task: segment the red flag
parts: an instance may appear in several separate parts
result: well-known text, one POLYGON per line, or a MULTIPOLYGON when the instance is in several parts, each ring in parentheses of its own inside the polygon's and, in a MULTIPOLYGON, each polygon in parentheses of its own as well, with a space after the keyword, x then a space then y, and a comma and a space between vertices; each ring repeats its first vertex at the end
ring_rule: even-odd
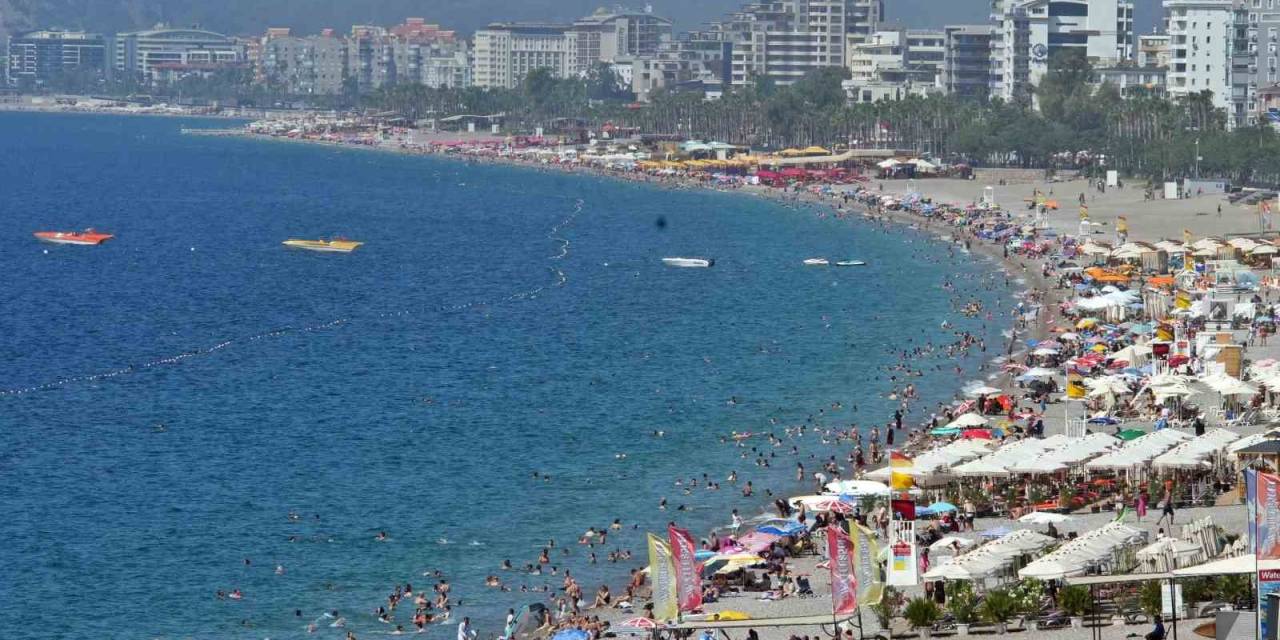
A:
POLYGON ((853 569, 853 542, 847 530, 833 522, 827 529, 828 555, 832 589, 832 606, 834 615, 851 614, 857 611, 857 581, 853 569))
POLYGON ((700 572, 695 558, 696 546, 694 539, 687 530, 679 529, 673 525, 669 525, 668 534, 675 565, 677 596, 680 612, 701 610, 702 602, 701 595, 700 572))

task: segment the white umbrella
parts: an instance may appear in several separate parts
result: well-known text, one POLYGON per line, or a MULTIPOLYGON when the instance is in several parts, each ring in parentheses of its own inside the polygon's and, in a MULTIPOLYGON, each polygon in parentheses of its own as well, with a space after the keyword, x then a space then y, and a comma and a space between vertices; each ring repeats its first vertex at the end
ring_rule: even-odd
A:
POLYGON ((957 545, 962 548, 965 548, 973 545, 974 541, 969 539, 956 536, 945 536, 929 546, 930 551, 947 550, 953 549, 957 545))
POLYGON ((1074 519, 1067 515, 1051 512, 1036 511, 1027 514, 1019 518, 1017 522, 1039 525, 1056 524, 1068 522, 1074 519))
POLYGON ((989 421, 986 418, 975 413, 965 413, 949 423, 946 427, 951 428, 968 428, 981 427, 987 425, 989 421))
POLYGON ((966 392, 968 396, 973 397, 986 396, 1001 393, 1000 389, 985 385, 981 385, 970 389, 966 392))
POLYGON ((1070 565, 1063 562, 1051 560, 1041 560, 1032 563, 1017 572, 1020 578, 1033 578, 1045 580, 1059 579, 1071 575, 1083 573, 1084 567, 1070 565))
POLYGON ((883 483, 869 480, 841 480, 828 483, 825 487, 828 492, 836 494, 861 496, 876 495, 888 495, 890 492, 890 487, 883 483))

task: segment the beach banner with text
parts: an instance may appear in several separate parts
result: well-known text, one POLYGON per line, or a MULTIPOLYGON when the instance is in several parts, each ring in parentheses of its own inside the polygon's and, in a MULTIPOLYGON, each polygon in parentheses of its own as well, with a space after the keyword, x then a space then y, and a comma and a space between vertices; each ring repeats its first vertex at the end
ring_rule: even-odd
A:
POLYGON ((652 584, 653 618, 659 621, 675 620, 678 616, 676 580, 674 562, 670 545, 650 532, 648 536, 649 564, 650 579, 652 584))
POLYGON ((881 575, 879 559, 880 547, 873 532, 869 529, 854 522, 850 522, 850 535, 853 547, 853 572, 857 590, 856 599, 860 605, 873 605, 880 602, 883 592, 883 579, 881 575))
POLYGON ((694 540, 687 530, 680 529, 672 525, 667 529, 676 570, 676 579, 677 599, 680 611, 696 611, 702 608, 701 595, 700 575, 695 556, 697 548, 694 540))
POLYGON ((1271 473, 1257 472, 1255 476, 1254 519, 1256 529, 1255 540, 1257 559, 1262 560, 1273 560, 1280 559, 1280 475, 1271 473))
POLYGON ((840 525, 833 523, 827 527, 828 560, 831 582, 832 613, 837 616, 856 612, 858 604, 857 595, 857 581, 853 569, 854 555, 853 542, 848 532, 840 525))

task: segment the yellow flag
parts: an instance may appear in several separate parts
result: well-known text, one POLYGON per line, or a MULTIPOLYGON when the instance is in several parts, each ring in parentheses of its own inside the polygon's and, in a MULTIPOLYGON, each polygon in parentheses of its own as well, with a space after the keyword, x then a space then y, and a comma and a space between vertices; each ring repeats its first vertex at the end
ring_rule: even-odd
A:
POLYGON ((892 490, 910 490, 914 485, 912 477, 909 473, 901 471, 895 469, 891 471, 890 485, 892 490))
POLYGON ((1171 325, 1165 323, 1161 323, 1155 327, 1155 335, 1158 340, 1168 341, 1173 340, 1174 334, 1171 325))
POLYGON ((1175 306, 1180 309, 1190 309, 1192 305, 1192 302, 1190 294, 1180 290, 1175 293, 1175 306))
POLYGON ((1087 206, 1081 205, 1079 209, 1079 216, 1081 221, 1085 221, 1089 220, 1089 211, 1087 206))
POLYGON ((1126 216, 1118 216, 1116 223, 1116 231, 1119 233, 1124 234, 1128 232, 1128 224, 1126 216))
POLYGON ((676 620, 678 616, 678 598, 673 555, 669 543, 650 533, 648 537, 649 565, 650 579, 652 587, 653 618, 657 621, 669 621, 676 620))
POLYGON ((1190 230, 1184 228, 1183 233, 1183 242, 1185 245, 1189 245, 1193 242, 1193 238, 1192 234, 1190 230))
POLYGON ((1083 384, 1083 378, 1079 374, 1073 373, 1069 373, 1067 377, 1066 396, 1071 399, 1080 399, 1085 398, 1087 394, 1087 390, 1083 384))

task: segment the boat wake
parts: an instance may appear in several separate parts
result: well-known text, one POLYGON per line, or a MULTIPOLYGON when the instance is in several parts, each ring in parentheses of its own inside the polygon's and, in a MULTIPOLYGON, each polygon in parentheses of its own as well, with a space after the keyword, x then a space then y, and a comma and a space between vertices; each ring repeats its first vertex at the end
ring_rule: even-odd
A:
MULTIPOLYGON (((161 367, 178 364, 191 359, 213 355, 228 348, 274 338, 312 333, 334 329, 360 321, 356 318, 338 318, 326 322, 302 327, 284 327, 237 338, 226 339, 213 345, 107 371, 77 376, 64 377, 50 382, 30 386, 0 390, 0 397, 22 395, 82 383, 93 383, 161 367)), ((532 299, 549 290, 566 286, 569 277, 560 267, 552 265, 548 267, 553 276, 552 282, 529 289, 515 292, 500 298, 475 300, 436 307, 426 312, 454 312, 479 307, 532 299)), ((575 199, 572 212, 550 228, 544 237, 556 244, 557 252, 546 259, 559 262, 570 254, 571 241, 561 235, 564 229, 573 224, 585 209, 585 199, 575 199)), ((405 317, 413 315, 412 310, 398 310, 379 313, 363 320, 405 317)))

